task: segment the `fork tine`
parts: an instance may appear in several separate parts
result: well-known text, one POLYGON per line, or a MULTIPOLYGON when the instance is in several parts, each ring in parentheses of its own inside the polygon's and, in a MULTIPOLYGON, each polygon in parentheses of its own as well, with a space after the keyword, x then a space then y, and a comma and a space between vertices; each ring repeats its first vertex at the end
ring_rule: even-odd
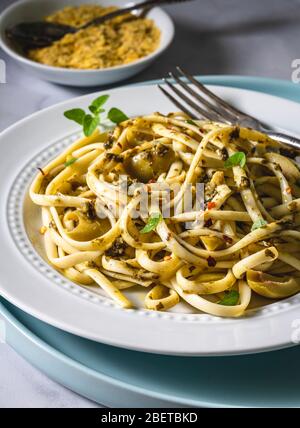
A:
POLYGON ((159 89, 163 92, 166 97, 171 100, 172 103, 176 105, 179 109, 188 115, 189 117, 194 118, 196 118, 195 117, 194 113, 189 110, 174 97, 168 92, 160 85, 158 85, 159 89))
POLYGON ((202 109, 199 105, 194 102, 181 91, 179 90, 172 84, 166 79, 162 79, 174 93, 182 100, 194 110, 200 114, 203 117, 212 121, 214 121, 218 120, 216 115, 211 112, 209 112, 206 110, 202 109))
POLYGON ((158 85, 159 89, 163 92, 166 97, 171 100, 172 103, 176 105, 179 109, 185 113, 190 117, 192 118, 196 116, 194 114, 193 112, 189 110, 174 97, 168 92, 160 85, 158 85))
POLYGON ((226 110, 233 114, 235 117, 235 119, 239 119, 242 116, 244 116, 243 113, 238 110, 226 102, 215 94, 209 90, 201 83, 192 76, 185 72, 178 66, 176 68, 178 72, 190 82, 194 84, 196 87, 210 98, 220 105, 226 110))
POLYGON ((187 84, 179 78, 174 74, 170 72, 169 76, 173 79, 187 92, 194 98, 203 105, 205 106, 208 111, 213 113, 213 114, 217 115, 218 121, 223 122, 231 123, 237 119, 234 117, 224 109, 218 107, 207 100, 196 92, 187 84))

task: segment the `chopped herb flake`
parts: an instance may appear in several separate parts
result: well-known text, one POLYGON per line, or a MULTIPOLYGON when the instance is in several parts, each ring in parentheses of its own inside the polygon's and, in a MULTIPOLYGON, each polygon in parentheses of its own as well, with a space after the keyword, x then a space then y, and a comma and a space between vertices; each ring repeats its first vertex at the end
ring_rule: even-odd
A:
POLYGON ((154 230, 162 219, 162 217, 160 213, 152 213, 148 220, 146 225, 145 226, 140 232, 141 234, 145 234, 150 232, 154 230))
POLYGON ((37 169, 40 171, 43 176, 45 176, 46 175, 42 168, 38 167, 37 169))
POLYGON ((262 218, 258 218, 253 224, 251 230, 252 231, 253 231, 260 228, 266 227, 266 226, 268 223, 262 218))
POLYGON ((197 123, 190 119, 187 119, 186 122, 187 123, 194 126, 198 127, 197 123))
POLYGON ((231 168, 235 166, 239 166, 243 168, 246 164, 246 156, 244 152, 236 152, 227 159, 224 163, 224 167, 227 168, 231 168))
POLYGON ((216 261, 212 256, 209 256, 207 259, 207 263, 209 267, 215 267, 217 262, 216 261))
POLYGON ((64 165, 65 165, 65 167, 71 166, 73 164, 77 161, 77 158, 73 158, 69 159, 68 161, 66 161, 64 165))
POLYGON ((239 300, 239 292, 235 290, 230 290, 232 291, 225 292, 225 296, 218 302, 218 304, 226 306, 236 306, 239 300))

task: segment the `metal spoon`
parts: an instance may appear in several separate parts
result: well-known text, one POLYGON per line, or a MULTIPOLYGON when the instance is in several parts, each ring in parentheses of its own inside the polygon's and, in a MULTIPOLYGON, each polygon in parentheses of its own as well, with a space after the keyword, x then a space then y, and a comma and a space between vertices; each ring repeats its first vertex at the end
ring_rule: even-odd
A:
POLYGON ((139 9, 144 9, 148 10, 153 7, 165 4, 177 3, 191 0, 146 0, 146 1, 120 9, 118 9, 105 15, 98 17, 79 27, 74 27, 57 23, 51 23, 46 21, 32 22, 26 22, 20 23, 6 30, 6 37, 15 43, 25 50, 29 49, 45 47, 60 39, 69 33, 75 33, 90 26, 99 25, 110 19, 135 11, 139 9))

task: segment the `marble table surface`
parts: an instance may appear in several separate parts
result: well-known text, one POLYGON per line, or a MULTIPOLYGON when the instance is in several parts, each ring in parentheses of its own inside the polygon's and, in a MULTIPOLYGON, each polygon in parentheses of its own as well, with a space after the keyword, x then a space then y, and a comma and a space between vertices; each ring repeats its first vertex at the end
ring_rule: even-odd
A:
MULTIPOLYGON (((214 0, 195 0, 189 4, 172 6, 166 8, 174 19, 176 26, 176 34, 174 42, 166 54, 151 67, 124 84, 158 78, 164 75, 178 63, 195 74, 235 74, 290 79, 292 71, 291 64, 293 60, 300 57, 299 43, 300 35, 300 0, 214 0)), ((97 407, 97 405, 60 386, 32 367, 5 344, 0 344, 0 407, 97 407)), ((0 50, 0 58, 7 62, 7 84, 0 84, 0 131, 20 119, 43 108, 69 98, 97 90, 99 88, 83 89, 68 88, 37 80, 34 76, 26 73, 0 50)), ((12 0, 0 0, 0 12, 14 1, 12 0)))

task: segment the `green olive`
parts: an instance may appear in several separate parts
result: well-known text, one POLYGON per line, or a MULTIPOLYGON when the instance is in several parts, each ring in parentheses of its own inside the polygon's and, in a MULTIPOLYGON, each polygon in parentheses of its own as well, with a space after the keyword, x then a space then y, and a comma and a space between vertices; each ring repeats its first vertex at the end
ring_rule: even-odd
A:
POLYGON ((146 150, 124 160, 124 165, 125 171, 133 178, 135 178, 141 182, 146 183, 150 180, 155 179, 162 173, 167 172, 171 165, 175 159, 175 154, 171 147, 158 143, 153 149, 146 150))
POLYGON ((78 210, 73 210, 75 211, 71 211, 65 215, 65 220, 72 221, 74 222, 74 227, 71 231, 66 231, 68 236, 72 239, 80 241, 88 241, 97 238, 107 232, 111 228, 110 223, 107 218, 103 219, 98 218, 94 220, 90 220, 86 215, 82 213, 78 210))
POLYGON ((124 162, 124 167, 127 174, 133 178, 136 178, 138 181, 146 183, 154 177, 154 173, 153 171, 152 164, 148 156, 149 152, 140 152, 134 156, 127 158, 124 162))

